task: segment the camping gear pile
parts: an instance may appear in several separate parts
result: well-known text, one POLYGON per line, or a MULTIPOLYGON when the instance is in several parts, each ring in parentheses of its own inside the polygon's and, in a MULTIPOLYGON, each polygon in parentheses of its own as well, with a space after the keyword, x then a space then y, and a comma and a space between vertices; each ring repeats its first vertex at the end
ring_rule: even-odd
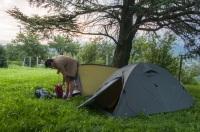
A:
POLYGON ((58 84, 54 86, 55 91, 54 96, 57 98, 63 98, 63 93, 62 84, 58 84))
MULTIPOLYGON (((41 88, 36 88, 35 90, 35 94, 36 98, 41 98, 39 99, 44 98, 50 98, 55 97, 59 99, 60 98, 64 98, 66 94, 67 93, 63 91, 62 86, 61 84, 58 84, 54 86, 54 91, 55 91, 52 96, 51 94, 50 96, 49 92, 46 91, 41 88)), ((72 94, 72 96, 79 95, 81 94, 80 90, 76 89, 75 88, 72 94)))
POLYGON ((36 98, 51 98, 51 95, 46 91, 45 91, 41 88, 36 88, 35 90, 35 94, 36 98))

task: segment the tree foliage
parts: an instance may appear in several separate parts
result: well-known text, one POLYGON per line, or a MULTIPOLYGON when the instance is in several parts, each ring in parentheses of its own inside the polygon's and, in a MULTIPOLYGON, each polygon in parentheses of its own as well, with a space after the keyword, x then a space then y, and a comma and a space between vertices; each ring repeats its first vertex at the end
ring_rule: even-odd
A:
POLYGON ((200 1, 194 0, 116 0, 112 1, 108 0, 107 1, 97 0, 64 0, 60 1, 54 0, 28 0, 30 4, 34 6, 48 8, 50 13, 41 17, 37 15, 28 16, 23 13, 16 7, 7 11, 12 17, 21 21, 21 23, 32 28, 32 30, 36 32, 40 32, 44 33, 52 31, 70 33, 76 34, 99 35, 104 36, 110 38, 116 44, 116 48, 114 54, 113 61, 113 65, 117 67, 122 67, 128 64, 132 47, 132 41, 138 31, 149 32, 155 32, 161 29, 166 29, 170 30, 180 37, 184 41, 185 47, 190 51, 187 53, 200 55, 199 35, 200 31, 200 1))
POLYGON ((31 58, 33 66, 35 63, 36 65, 36 58, 38 57, 40 59, 44 60, 46 57, 47 51, 47 47, 46 45, 42 45, 39 41, 39 39, 38 35, 34 35, 36 34, 30 32, 26 33, 19 33, 16 37, 11 43, 7 45, 7 51, 9 60, 14 60, 23 61, 25 57, 26 58, 32 57, 31 58))
POLYGON ((113 56, 114 49, 114 45, 109 43, 105 41, 101 41, 101 38, 93 38, 95 39, 91 39, 90 43, 89 43, 82 45, 78 55, 78 59, 80 63, 85 64, 92 64, 111 65, 112 63, 111 59, 113 56))
POLYGON ((78 55, 78 60, 81 62, 79 63, 86 64, 97 64, 101 63, 102 59, 103 58, 99 58, 99 53, 98 49, 99 43, 97 39, 93 40, 95 41, 91 41, 91 43, 87 43, 81 47, 80 51, 78 55))
POLYGON ((17 45, 13 43, 8 43, 6 46, 6 51, 8 60, 13 61, 20 61, 21 60, 21 56, 24 56, 21 54, 26 54, 22 51, 21 50, 21 45, 17 45))
POLYGON ((4 46, 0 44, 0 68, 5 67, 3 68, 8 67, 6 55, 6 51, 4 46))
POLYGON ((69 54, 71 54, 71 56, 74 56, 78 54, 78 49, 79 51, 80 44, 79 44, 75 42, 73 42, 73 40, 68 37, 70 36, 63 37, 59 35, 55 36, 54 35, 53 41, 51 41, 48 43, 50 48, 52 48, 56 50, 60 55, 63 55, 64 53, 69 54))
POLYGON ((165 69, 171 73, 174 77, 178 79, 180 74, 180 80, 183 84, 197 84, 197 83, 194 78, 200 75, 200 70, 197 66, 191 67, 186 67, 184 63, 182 64, 183 66, 180 73, 179 74, 180 68, 180 57, 178 56, 174 56, 173 53, 173 46, 176 41, 176 37, 172 34, 168 32, 169 33, 164 34, 164 36, 163 37, 159 36, 154 36, 144 37, 140 37, 134 40, 133 44, 133 48, 131 52, 131 58, 129 62, 129 63, 142 62, 149 62, 157 65, 165 69))
POLYGON ((104 66, 106 64, 111 66, 112 65, 112 61, 114 54, 114 50, 116 46, 114 44, 107 41, 103 41, 105 40, 101 41, 100 42, 98 46, 99 46, 98 50, 100 59, 101 58, 103 58, 104 61, 103 62, 104 66))
POLYGON ((167 70, 171 73, 176 77, 178 77, 179 63, 179 58, 174 56, 173 55, 173 46, 175 42, 176 39, 175 36, 169 33, 167 33, 162 36, 164 37, 152 35, 147 37, 139 37, 139 38, 134 40, 132 52, 130 62, 149 62, 157 65, 167 70))
POLYGON ((196 77, 200 75, 200 70, 198 66, 196 64, 195 66, 191 68, 192 67, 184 67, 182 71, 181 72, 181 81, 184 85, 188 84, 193 85, 197 85, 198 83, 194 77, 196 77))

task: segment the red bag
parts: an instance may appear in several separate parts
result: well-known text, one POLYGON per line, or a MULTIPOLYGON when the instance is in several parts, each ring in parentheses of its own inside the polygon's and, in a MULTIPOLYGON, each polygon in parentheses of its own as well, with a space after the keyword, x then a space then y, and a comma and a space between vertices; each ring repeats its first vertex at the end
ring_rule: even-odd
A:
POLYGON ((62 98, 63 96, 63 91, 62 86, 59 86, 58 85, 54 86, 54 87, 56 94, 56 98, 62 98))

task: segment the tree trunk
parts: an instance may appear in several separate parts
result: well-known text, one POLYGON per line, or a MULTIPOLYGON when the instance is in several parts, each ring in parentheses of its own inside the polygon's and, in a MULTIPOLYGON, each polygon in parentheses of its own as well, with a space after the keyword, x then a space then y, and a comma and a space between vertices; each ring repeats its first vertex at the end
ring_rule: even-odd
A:
POLYGON ((133 13, 130 8, 129 6, 134 4, 134 1, 132 0, 123 0, 123 6, 121 14, 120 28, 118 42, 115 51, 113 59, 113 66, 119 68, 123 67, 127 65, 130 57, 130 52, 132 48, 132 41, 134 36, 137 31, 131 31, 131 27, 133 26, 133 13))
POLYGON ((121 42, 124 44, 120 45, 117 45, 115 51, 113 61, 113 66, 119 68, 123 67, 127 65, 130 57, 130 53, 132 48, 132 39, 131 39, 128 41, 121 42))

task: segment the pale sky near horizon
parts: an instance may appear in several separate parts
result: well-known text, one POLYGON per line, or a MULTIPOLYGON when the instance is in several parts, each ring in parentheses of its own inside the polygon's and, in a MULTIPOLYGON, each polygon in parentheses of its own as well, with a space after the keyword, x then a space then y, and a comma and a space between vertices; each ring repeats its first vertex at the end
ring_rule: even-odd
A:
MULTIPOLYGON (((16 20, 7 13, 6 14, 6 10, 11 9, 15 6, 20 9, 23 13, 29 16, 33 14, 44 15, 47 13, 47 9, 39 8, 41 9, 34 7, 36 8, 30 7, 30 6, 27 0, 0 0, 0 44, 2 44, 4 45, 11 42, 13 38, 14 40, 16 36, 20 31, 20 27, 17 26, 20 25, 19 21, 16 20)), ((79 38, 77 38, 78 41, 83 42, 87 42, 92 37, 90 36, 83 36, 79 38)), ((106 1, 111 1, 109 0, 103 0, 106 1)), ((23 28, 22 24, 21 27, 23 28)))
POLYGON ((23 13, 27 15, 36 14, 42 15, 46 14, 46 11, 48 10, 35 8, 30 7, 28 2, 25 0, 0 0, 0 44, 2 44, 4 45, 11 42, 11 40, 15 38, 17 34, 18 32, 19 34, 20 28, 20 27, 16 26, 21 24, 7 13, 6 14, 6 10, 13 8, 15 6, 20 9, 23 13))

